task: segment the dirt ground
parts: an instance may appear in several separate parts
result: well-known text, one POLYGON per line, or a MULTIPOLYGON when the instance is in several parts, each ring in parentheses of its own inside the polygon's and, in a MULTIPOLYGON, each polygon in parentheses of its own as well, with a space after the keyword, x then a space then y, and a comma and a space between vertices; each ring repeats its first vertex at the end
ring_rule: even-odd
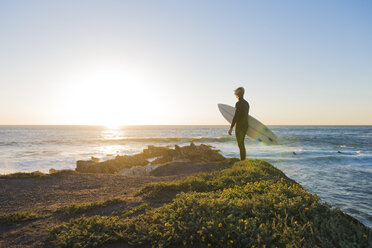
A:
MULTIPOLYGON (((113 197, 122 197, 126 201, 86 213, 86 215, 92 215, 96 214, 107 215, 113 211, 126 209, 137 205, 145 201, 141 198, 133 195, 143 186, 152 182, 164 182, 176 180, 189 175, 200 172, 209 172, 222 169, 229 166, 225 163, 206 163, 194 164, 187 162, 179 162, 166 165, 158 168, 151 173, 151 176, 128 176, 112 174, 89 174, 71 173, 60 176, 52 176, 44 178, 10 179, 0 179, 0 214, 24 211, 32 211, 42 214, 49 213, 58 207, 70 205, 74 203, 95 202, 103 201, 113 197)), ((55 225, 68 220, 68 218, 57 213, 54 213, 48 217, 29 221, 13 226, 0 225, 0 247, 51 247, 46 241, 50 228, 55 225)))

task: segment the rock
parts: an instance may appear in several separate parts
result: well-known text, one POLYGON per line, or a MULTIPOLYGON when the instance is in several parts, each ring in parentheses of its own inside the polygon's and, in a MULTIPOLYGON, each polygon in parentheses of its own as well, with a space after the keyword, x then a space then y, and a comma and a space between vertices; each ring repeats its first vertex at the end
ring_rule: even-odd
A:
POLYGON ((79 172, 86 173, 100 173, 96 170, 96 166, 95 166, 97 163, 93 161, 87 161, 79 160, 78 159, 76 168, 75 170, 79 172))
POLYGON ((211 149, 211 146, 202 144, 199 147, 200 151, 200 153, 201 153, 205 161, 221 161, 225 160, 225 156, 224 158, 219 152, 219 150, 215 150, 211 149))
POLYGON ((170 156, 162 156, 155 159, 155 160, 150 163, 152 164, 163 164, 171 161, 174 159, 170 156))
POLYGON ((149 163, 141 154, 135 154, 137 155, 129 156, 118 156, 114 159, 105 161, 103 162, 87 161, 78 160, 77 163, 76 171, 84 173, 116 173, 125 168, 129 168, 133 166, 136 166, 141 165, 141 166, 145 165, 149 163))
POLYGON ((93 156, 91 158, 92 161, 97 162, 101 162, 101 159, 97 158, 93 156))
POLYGON ((181 147, 176 144, 173 150, 169 147, 163 147, 149 146, 141 153, 133 155, 117 156, 113 159, 102 162, 102 161, 92 156, 92 160, 86 161, 79 160, 77 163, 76 171, 84 173, 128 173, 141 174, 146 173, 141 170, 146 170, 146 168, 139 168, 148 165, 152 168, 150 165, 155 165, 164 164, 172 162, 214 162, 226 160, 219 152, 219 150, 215 150, 210 146, 202 144, 198 146, 191 142, 190 145, 181 147), (156 158, 150 163, 148 159, 152 159, 156 158), (138 167, 131 170, 127 170, 133 167, 138 167))
POLYGON ((150 158, 162 156, 166 155, 169 148, 167 147, 158 147, 151 145, 149 145, 147 149, 143 149, 143 154, 145 157, 146 158, 150 158))
POLYGON ((135 166, 130 168, 124 169, 119 172, 119 174, 126 175, 144 176, 146 176, 150 175, 150 172, 155 169, 162 165, 158 164, 154 165, 150 164, 147 164, 149 165, 141 166, 135 166))
POLYGON ((180 147, 176 145, 175 148, 175 154, 173 158, 174 161, 182 161, 203 162, 218 161, 222 161, 225 159, 219 152, 219 150, 214 150, 209 146, 202 144, 198 146, 191 142, 190 146, 186 146, 180 147))

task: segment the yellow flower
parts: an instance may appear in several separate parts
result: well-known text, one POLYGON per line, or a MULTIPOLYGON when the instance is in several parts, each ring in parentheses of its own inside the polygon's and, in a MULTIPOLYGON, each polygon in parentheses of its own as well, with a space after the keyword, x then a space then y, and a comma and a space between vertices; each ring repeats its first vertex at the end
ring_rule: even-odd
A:
POLYGON ((187 244, 187 242, 185 241, 183 241, 183 245, 186 246, 187 244))
POLYGON ((208 247, 211 247, 211 245, 212 244, 208 243, 208 247))
POLYGON ((305 208, 305 211, 308 211, 309 209, 310 208, 305 208))
POLYGON ((232 240, 230 240, 230 243, 233 244, 235 242, 232 240))
POLYGON ((164 226, 168 226, 170 224, 166 222, 165 224, 164 222, 164 226))
POLYGON ((202 242, 204 242, 205 241, 205 237, 203 235, 201 238, 202 242))
POLYGON ((172 239, 172 236, 169 236, 168 241, 172 239))
POLYGON ((220 223, 219 222, 218 227, 222 227, 222 223, 220 223))
POLYGON ((367 238, 367 235, 365 234, 361 236, 364 238, 367 238))
POLYGON ((210 234, 210 237, 213 237, 213 234, 210 234))

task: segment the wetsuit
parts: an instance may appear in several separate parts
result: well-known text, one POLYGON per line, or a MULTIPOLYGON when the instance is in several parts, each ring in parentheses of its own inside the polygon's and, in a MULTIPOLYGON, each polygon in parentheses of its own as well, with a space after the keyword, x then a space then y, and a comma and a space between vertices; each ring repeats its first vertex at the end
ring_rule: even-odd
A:
POLYGON ((235 106, 236 110, 231 124, 231 128, 233 128, 236 123, 236 127, 235 134, 239 148, 240 152, 240 156, 241 160, 245 160, 246 154, 245 146, 244 144, 244 140, 246 133, 248 129, 248 116, 249 108, 250 108, 248 103, 245 99, 241 97, 238 101, 235 106))

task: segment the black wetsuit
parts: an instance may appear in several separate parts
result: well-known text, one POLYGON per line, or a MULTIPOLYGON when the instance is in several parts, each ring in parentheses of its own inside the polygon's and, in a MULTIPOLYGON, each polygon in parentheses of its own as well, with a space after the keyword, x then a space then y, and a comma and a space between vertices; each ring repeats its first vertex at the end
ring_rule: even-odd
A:
POLYGON ((235 133, 240 152, 240 156, 241 160, 245 160, 246 156, 246 152, 245 148, 244 141, 245 136, 248 129, 248 115, 250 106, 249 105, 247 101, 243 98, 239 98, 239 99, 235 106, 236 110, 231 124, 231 128, 233 128, 236 123, 236 128, 235 133))

